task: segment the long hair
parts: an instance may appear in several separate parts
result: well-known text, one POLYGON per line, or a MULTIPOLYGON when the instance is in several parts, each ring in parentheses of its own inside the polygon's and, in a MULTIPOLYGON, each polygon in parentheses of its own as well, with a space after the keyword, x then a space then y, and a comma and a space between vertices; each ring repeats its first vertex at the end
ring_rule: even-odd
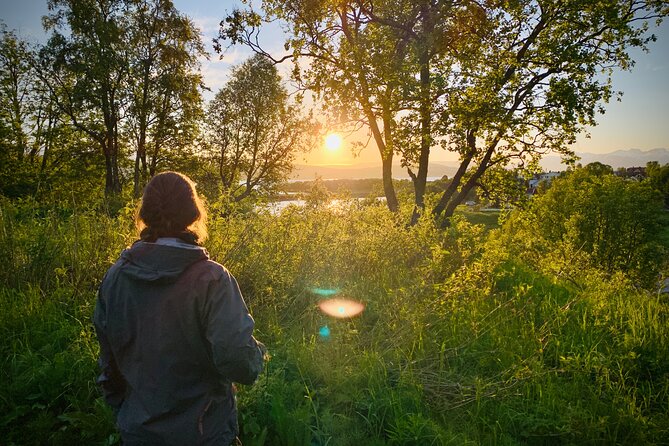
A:
POLYGON ((169 171, 155 175, 147 184, 135 219, 140 239, 148 242, 152 242, 161 237, 177 237, 193 243, 201 242, 207 238, 206 222, 207 218, 206 208, 196 191, 195 185, 191 179, 181 173, 169 171))

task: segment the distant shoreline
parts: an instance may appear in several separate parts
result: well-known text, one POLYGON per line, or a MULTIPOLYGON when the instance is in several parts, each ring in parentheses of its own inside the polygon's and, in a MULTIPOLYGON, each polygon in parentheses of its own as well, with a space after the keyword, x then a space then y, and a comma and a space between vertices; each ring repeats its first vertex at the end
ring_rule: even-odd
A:
MULTIPOLYGON (((289 181, 312 181, 318 177, 324 180, 356 180, 381 179, 381 162, 377 164, 369 163, 362 163, 358 165, 295 165, 293 170, 289 176, 289 181)), ((669 163, 669 148, 658 148, 647 150, 634 149, 618 150, 601 154, 582 152, 575 152, 580 159, 576 162, 585 165, 595 161, 610 165, 614 170, 618 168, 641 167, 645 166, 648 162, 655 161, 662 165, 669 163)), ((453 161, 430 162, 428 169, 428 178, 439 179, 445 175, 452 177, 459 166, 459 162, 453 161)), ((559 171, 566 170, 567 166, 562 164, 560 155, 550 154, 540 160, 540 166, 546 171, 559 171)), ((410 178, 405 168, 396 163, 393 167, 393 179, 400 180, 409 180, 410 178)))

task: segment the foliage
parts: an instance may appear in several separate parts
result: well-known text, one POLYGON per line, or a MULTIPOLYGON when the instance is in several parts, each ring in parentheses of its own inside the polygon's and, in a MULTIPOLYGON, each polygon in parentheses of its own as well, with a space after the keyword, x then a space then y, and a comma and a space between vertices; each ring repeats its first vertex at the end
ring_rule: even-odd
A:
MULTIPOLYGON (((24 157, 28 156, 31 145, 26 134, 26 128, 29 124, 31 104, 29 102, 32 98, 32 93, 28 78, 30 77, 29 50, 27 44, 16 37, 14 33, 7 30, 4 24, 0 24, 1 37, 0 42, 0 101, 0 159, 5 169, 8 164, 22 161, 24 157)), ((3 168, 3 189, 8 189, 12 179, 3 168)))
MULTIPOLYGON (((207 250, 237 276, 256 323, 257 336, 269 346, 271 361, 255 386, 241 387, 238 396, 242 441, 251 445, 556 444, 666 444, 669 427, 669 300, 638 288, 622 272, 608 272, 597 262, 576 263, 580 274, 570 277, 537 263, 506 236, 519 221, 515 216, 499 231, 489 231, 456 215, 448 230, 439 230, 427 215, 414 226, 403 225, 408 215, 391 214, 383 205, 350 201, 335 205, 315 201, 311 207, 289 207, 277 215, 264 211, 220 217, 213 211, 207 250), (366 310, 357 319, 333 320, 319 311, 317 288, 335 290, 338 295, 363 302, 366 310)), ((92 210, 50 207, 4 200, 0 208, 0 253, 6 261, 0 271, 0 377, 7 385, 0 388, 0 435, 7 444, 71 444, 82 439, 88 444, 118 444, 111 411, 105 407, 94 385, 97 348, 90 321, 98 281, 122 248, 133 240, 132 208, 126 208, 113 218, 92 210)), ((646 185, 618 182, 609 175, 594 177, 575 171, 584 191, 607 185, 624 195, 628 186, 643 196, 646 185)), ((524 232, 522 243, 530 248, 544 242, 545 256, 559 256, 561 244, 548 244, 543 233, 524 232)), ((570 216, 556 216, 553 225, 565 225, 570 216)), ((546 196, 565 182, 576 180, 569 177, 556 182, 546 196)))
POLYGON ((53 0, 48 3, 51 12, 44 20, 45 30, 52 32, 48 44, 42 48, 34 66, 40 82, 48 89, 52 106, 79 132, 98 148, 104 162, 106 196, 118 195, 122 192, 131 146, 136 154, 134 178, 136 196, 148 174, 154 174, 157 168, 185 165, 183 159, 192 156, 187 150, 194 140, 201 111, 199 58, 204 52, 198 31, 190 20, 178 13, 171 1, 137 0, 110 0, 98 2, 84 2, 65 0, 53 0), (169 150, 168 162, 163 161, 169 150))
POLYGON ((669 208, 669 164, 667 164, 660 166, 658 162, 649 162, 646 167, 646 174, 650 183, 653 188, 661 193, 664 199, 664 204, 666 208, 669 208))
POLYGON ((85 149, 84 145, 62 121, 61 117, 54 109, 50 94, 40 83, 36 82, 37 74, 34 64, 36 59, 35 48, 17 37, 14 32, 7 30, 2 24, 0 43, 0 194, 13 198, 32 196, 39 196, 43 198, 49 194, 49 190, 65 188, 71 184, 70 179, 72 173, 82 181, 88 181, 92 175, 99 176, 99 172, 90 172, 89 163, 81 160, 82 156, 92 161, 97 159, 85 149), (67 145, 69 150, 62 150, 62 145, 67 145))
POLYGON ((206 55, 198 30, 191 19, 179 13, 171 1, 140 0, 135 2, 135 6, 130 12, 129 30, 130 40, 128 44, 130 51, 128 88, 130 92, 129 114, 127 123, 136 155, 134 177, 134 197, 139 197, 144 182, 161 170, 185 170, 184 161, 193 156, 190 146, 197 136, 202 115, 202 100, 200 93, 202 82, 199 58, 206 55))
POLYGON ((223 192, 237 202, 255 192, 265 192, 273 190, 279 182, 283 181, 291 170, 295 154, 311 148, 313 136, 310 119, 302 116, 296 105, 289 103, 287 92, 274 65, 260 56, 255 56, 234 68, 230 79, 209 104, 205 124, 204 147, 212 164, 211 168, 219 179, 223 192))
POLYGON ((514 165, 535 166, 540 157, 551 150, 571 160, 574 156, 568 146, 587 125, 595 125, 595 116, 614 93, 609 80, 613 67, 628 69, 634 64, 626 50, 631 47, 644 47, 656 37, 646 34, 652 20, 661 20, 668 12, 665 2, 653 0, 570 2, 538 2, 534 0, 488 3, 467 2, 359 1, 332 2, 265 0, 263 4, 264 17, 251 10, 234 12, 222 22, 219 39, 244 44, 277 62, 290 59, 295 63, 294 78, 323 98, 334 115, 346 118, 353 108, 352 120, 369 127, 381 155, 387 204, 392 211, 398 208, 388 169, 394 153, 400 153, 406 166, 418 165, 418 174, 413 173, 416 207, 422 207, 429 151, 438 143, 461 156, 459 169, 432 212, 449 218, 490 167, 514 165), (257 36, 262 21, 283 20, 288 36, 285 56, 274 56, 259 46, 257 36))
POLYGON ((53 0, 48 2, 51 13, 44 21, 45 29, 53 32, 48 44, 40 52, 40 61, 36 64, 41 81, 48 87, 57 107, 78 130, 86 134, 97 145, 105 159, 105 195, 121 193, 121 180, 119 162, 124 154, 118 129, 128 97, 124 93, 128 72, 128 36, 124 18, 126 4, 121 0, 111 0, 100 2, 75 2, 68 0, 53 0))
POLYGON ((515 244, 527 259, 549 270, 558 271, 567 278, 579 275, 584 264, 594 266, 610 274, 621 270, 642 285, 650 285, 656 280, 658 271, 661 266, 656 260, 662 256, 663 250, 658 241, 660 223, 659 218, 662 206, 659 194, 646 183, 626 180, 613 175, 611 169, 601 169, 601 165, 582 167, 554 180, 546 192, 530 201, 525 211, 516 213, 507 224, 509 241, 515 244))
POLYGON ((478 194, 488 200, 492 206, 498 208, 515 205, 522 205, 527 199, 527 190, 525 180, 519 176, 519 171, 515 169, 511 170, 495 166, 488 168, 478 183, 478 194))

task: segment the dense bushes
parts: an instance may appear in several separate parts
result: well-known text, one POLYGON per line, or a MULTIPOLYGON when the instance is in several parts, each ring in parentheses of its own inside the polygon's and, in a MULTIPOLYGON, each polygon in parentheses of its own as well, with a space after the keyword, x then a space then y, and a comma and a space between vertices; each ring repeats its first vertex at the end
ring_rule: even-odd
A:
MULTIPOLYGON (((577 275, 568 277, 537 262, 509 235, 524 217, 512 217, 503 230, 489 232, 457 215, 448 231, 438 230, 428 218, 409 228, 383 207, 352 202, 337 206, 291 207, 278 216, 264 212, 219 218, 214 208, 207 249, 237 276, 257 323, 258 337, 268 344, 272 358, 257 384, 239 389, 241 437, 247 445, 603 444, 661 444, 669 441, 669 303, 659 295, 636 288, 633 270, 622 267, 603 268, 586 258, 577 275), (367 305, 361 317, 336 321, 318 312, 316 288, 329 289, 367 305)), ((111 415, 99 398, 94 383, 97 348, 90 322, 96 287, 106 268, 132 239, 130 208, 113 219, 93 212, 45 210, 5 203, 1 204, 0 253, 9 260, 3 267, 0 303, 0 380, 10 384, 0 389, 0 436, 6 444, 71 444, 82 439, 88 444, 117 443, 111 415)), ((551 257, 562 248, 540 237, 542 254, 551 257)), ((536 246, 530 238, 523 246, 536 246)))
POLYGON ((523 258, 545 270, 552 270, 566 277, 575 277, 587 265, 610 274, 619 271, 624 272, 638 284, 648 287, 653 285, 662 266, 659 261, 666 250, 659 242, 662 208, 662 197, 649 183, 625 180, 610 173, 594 171, 586 167, 572 171, 555 180, 546 192, 530 201, 525 211, 516 213, 507 224, 505 233, 508 241, 523 258))

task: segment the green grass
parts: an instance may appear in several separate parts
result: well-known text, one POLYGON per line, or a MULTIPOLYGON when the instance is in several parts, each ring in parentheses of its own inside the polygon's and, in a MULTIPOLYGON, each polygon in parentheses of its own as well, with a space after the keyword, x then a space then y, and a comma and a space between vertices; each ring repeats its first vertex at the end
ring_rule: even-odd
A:
POLYGON ((495 229, 500 227, 499 220, 501 213, 500 211, 476 211, 464 209, 456 211, 456 215, 459 214, 463 215, 470 223, 483 225, 487 230, 495 229))
MULTIPOLYGON (((436 229, 429 219, 409 228, 381 206, 353 207, 346 209, 292 209, 276 217, 268 214, 212 219, 207 247, 212 256, 226 265, 237 277, 256 321, 256 336, 267 344, 272 358, 255 386, 241 386, 238 396, 241 437, 245 445, 533 445, 668 444, 669 435, 669 302, 634 286, 623 274, 608 276, 587 267, 573 279, 518 259, 495 231, 497 214, 465 212, 446 231, 436 229), (358 319, 336 321, 319 312, 314 287, 339 288, 342 295, 364 302, 366 309, 358 319), (331 330, 328 339, 318 335, 324 324, 331 330)), ((3 283, 0 290, 0 379, 8 385, 0 387, 0 436, 5 444, 118 444, 112 414, 103 404, 95 385, 97 345, 90 322, 97 284, 106 269, 132 237, 115 229, 130 227, 130 209, 116 219, 94 214, 34 214, 5 203, 0 216, 0 254, 11 259, 2 270, 3 283)))

